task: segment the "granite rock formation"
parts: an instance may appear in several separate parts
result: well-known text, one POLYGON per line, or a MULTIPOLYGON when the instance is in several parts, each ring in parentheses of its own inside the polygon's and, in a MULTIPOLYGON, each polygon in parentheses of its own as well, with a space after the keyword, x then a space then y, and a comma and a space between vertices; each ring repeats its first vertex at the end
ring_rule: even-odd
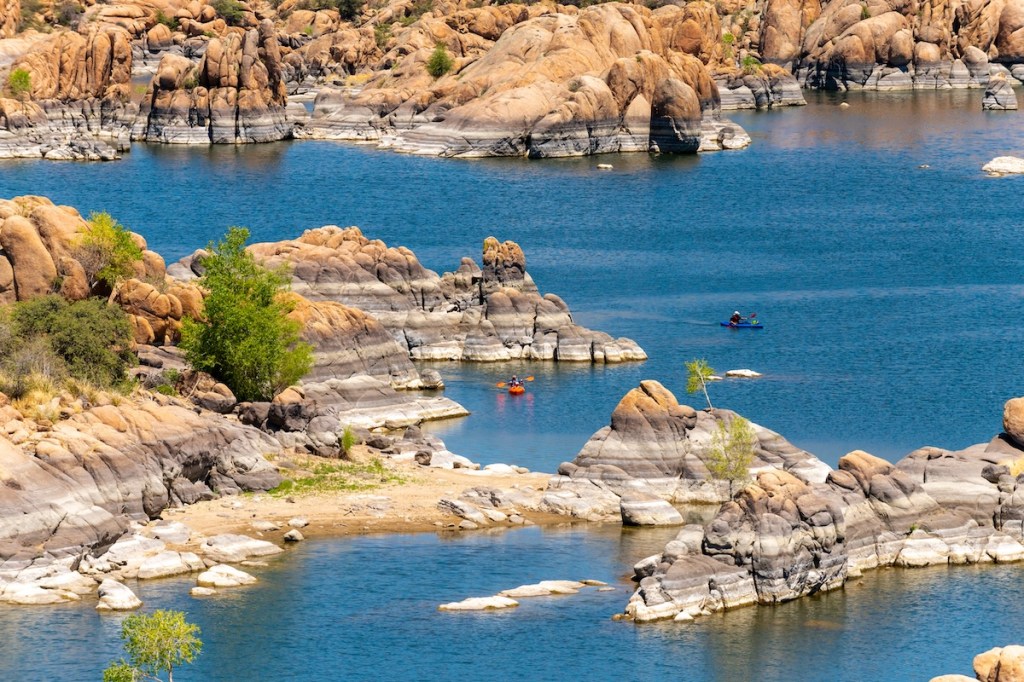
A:
MULTIPOLYGON (((383 242, 365 238, 358 228, 329 226, 307 231, 298 239, 250 246, 252 254, 269 266, 287 265, 292 270, 292 290, 326 311, 325 302, 335 302, 363 313, 332 308, 335 321, 380 346, 377 355, 394 364, 393 353, 380 337, 378 322, 414 360, 500 361, 526 359, 611 363, 646 359, 646 354, 630 339, 617 339, 576 325, 566 304, 554 294, 541 295, 526 270, 525 257, 519 245, 490 238, 484 242, 483 269, 466 257, 456 272, 440 276, 422 266, 413 252, 403 247, 387 247, 383 242)), ((196 276, 201 269, 196 253, 168 269, 182 281, 196 276)), ((389 367, 391 374, 404 372, 403 365, 389 367)))
MULTIPOLYGON (((10 303, 50 293, 58 293, 70 300, 81 300, 94 293, 108 294, 109 290, 94 292, 80 258, 84 258, 78 249, 83 232, 87 229, 87 223, 73 207, 55 206, 47 197, 23 196, 8 200, 0 198, 0 303, 10 303)), ((157 279, 164 277, 163 260, 159 255, 146 249, 146 242, 140 235, 132 234, 133 238, 142 250, 143 258, 136 265, 136 276, 157 279)))
POLYGON ((884 566, 914 567, 927 565, 1017 561, 1024 558, 1024 489, 1015 474, 1024 459, 1024 448, 1006 433, 989 442, 954 452, 931 447, 915 451, 895 465, 858 450, 845 455, 824 482, 806 482, 784 471, 765 471, 722 508, 705 528, 687 529, 662 554, 636 565, 639 587, 626 609, 628 616, 641 621, 680 616, 684 618, 747 604, 780 602, 839 587, 864 570, 884 566))
MULTIPOLYGON (((623 151, 695 152, 702 147, 719 148, 720 99, 707 65, 719 55, 719 17, 710 3, 696 2, 682 7, 666 6, 654 11, 633 5, 613 3, 578 10, 572 7, 498 6, 421 19, 416 30, 405 32, 381 61, 392 68, 378 72, 359 92, 326 91, 319 94, 312 118, 298 134, 302 136, 333 139, 379 140, 400 151, 448 156, 570 156, 623 151), (453 56, 453 70, 434 81, 425 65, 438 42, 453 56), (715 135, 702 134, 705 122, 715 135)), ((731 146, 740 146, 740 134, 731 146)))
MULTIPOLYGON (((729 482, 711 479, 706 463, 719 422, 731 420, 735 415, 727 410, 699 411, 678 402, 674 395, 657 381, 647 380, 625 395, 612 413, 610 425, 594 434, 572 462, 563 463, 549 485, 543 502, 550 511, 588 519, 611 519, 620 516, 620 508, 636 496, 681 503, 692 502, 716 503, 730 499, 729 482)), ((752 423, 757 440, 751 472, 782 470, 807 483, 824 481, 830 468, 812 455, 793 446, 776 433, 752 423)))
POLYGON ((5 484, 0 487, 0 571, 21 568, 35 561, 45 562, 106 548, 125 532, 130 521, 155 518, 165 507, 243 490, 266 490, 281 482, 277 471, 262 456, 281 447, 272 439, 258 430, 208 413, 199 413, 173 399, 161 396, 113 404, 107 399, 92 407, 80 399, 62 398, 60 410, 70 416, 51 419, 23 414, 9 406, 1 408, 0 465, 5 484))
POLYGON ((28 52, 16 59, 10 68, 26 70, 30 77, 31 89, 26 102, 0 98, 0 158, 23 157, 40 157, 50 159, 112 159, 128 148, 130 127, 138 109, 130 101, 132 57, 129 34, 124 30, 110 25, 94 25, 83 28, 83 32, 62 31, 32 45, 28 52))
POLYGON ((198 65, 184 56, 169 54, 164 56, 153 79, 132 133, 133 139, 158 142, 188 144, 267 142, 291 137, 292 127, 286 116, 286 91, 282 76, 281 54, 274 28, 270 20, 263 20, 257 28, 230 30, 222 37, 211 38, 198 65))
POLYGON ((983 100, 982 105, 983 110, 994 110, 1001 111, 1018 109, 1018 103, 1016 95, 1005 74, 998 73, 990 77, 983 100))

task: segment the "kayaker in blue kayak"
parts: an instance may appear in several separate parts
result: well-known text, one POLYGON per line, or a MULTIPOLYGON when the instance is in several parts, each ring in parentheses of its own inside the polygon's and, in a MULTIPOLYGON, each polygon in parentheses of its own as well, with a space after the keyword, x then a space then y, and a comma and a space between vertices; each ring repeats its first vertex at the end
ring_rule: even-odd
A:
POLYGON ((739 324, 743 319, 739 311, 734 311, 730 319, 730 324, 739 324))

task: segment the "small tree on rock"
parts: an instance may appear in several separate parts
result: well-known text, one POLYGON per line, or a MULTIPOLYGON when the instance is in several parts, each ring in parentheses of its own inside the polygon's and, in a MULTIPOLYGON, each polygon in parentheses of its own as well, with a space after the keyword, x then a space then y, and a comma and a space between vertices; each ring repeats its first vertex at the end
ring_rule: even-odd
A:
POLYGON ((250 232, 245 228, 231 227, 223 240, 208 247, 209 253, 202 261, 205 271, 199 283, 207 292, 204 302, 204 321, 186 319, 183 324, 181 346, 188 360, 195 369, 207 372, 227 385, 240 401, 265 401, 303 377, 312 366, 312 348, 300 340, 301 324, 287 317, 295 305, 282 295, 290 279, 285 269, 269 270, 258 263, 244 248, 250 232))
POLYGON ((688 394, 692 394, 698 391, 702 391, 706 399, 709 410, 713 408, 706 386, 708 382, 714 374, 714 370, 710 367, 705 359, 695 359, 685 363, 688 375, 687 386, 687 390, 688 394))
POLYGON ((749 477, 749 467, 753 461, 757 439, 749 421, 741 416, 734 415, 727 425, 724 421, 719 421, 715 432, 712 436, 712 445, 705 463, 713 479, 728 481, 730 496, 733 494, 734 483, 746 481, 749 477))
POLYGON ((200 629, 197 625, 187 622, 183 612, 159 610, 150 615, 134 614, 123 621, 121 635, 128 660, 123 659, 110 665, 103 673, 103 682, 140 682, 144 680, 163 681, 162 674, 167 673, 167 682, 173 682, 173 674, 175 667, 192 662, 201 651, 200 629))
POLYGON ((133 239, 129 230, 115 220, 108 212, 90 214, 86 229, 73 249, 73 255, 80 263, 85 271, 90 289, 95 290, 99 284, 104 284, 108 291, 113 289, 119 281, 126 279, 134 274, 134 264, 142 260, 142 251, 133 239))

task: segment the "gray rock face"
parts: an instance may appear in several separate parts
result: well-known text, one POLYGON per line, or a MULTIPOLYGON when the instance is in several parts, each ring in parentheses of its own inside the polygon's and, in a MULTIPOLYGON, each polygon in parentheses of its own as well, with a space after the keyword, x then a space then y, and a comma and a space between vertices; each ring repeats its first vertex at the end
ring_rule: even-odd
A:
POLYGON ((0 436, 0 467, 9 483, 0 488, 0 570, 16 569, 35 559, 46 561, 82 554, 83 549, 101 550, 121 536, 131 520, 154 518, 167 506, 177 503, 175 481, 199 482, 219 495, 248 490, 266 490, 281 482, 277 471, 262 456, 281 447, 259 430, 207 414, 199 414, 170 400, 141 402, 94 408, 58 423, 52 431, 34 431, 31 425, 9 414, 5 424, 9 434, 19 432, 19 444, 0 436))
POLYGON ((824 482, 805 482, 782 470, 766 471, 723 507, 705 528, 699 545, 693 541, 690 527, 657 558, 637 565, 638 588, 625 612, 639 621, 705 613, 751 603, 775 603, 842 586, 847 578, 874 567, 1017 561, 1024 558, 1024 488, 1019 493, 1017 479, 1009 476, 1006 464, 1024 456, 1024 451, 1003 436, 956 453, 931 447, 914 452, 895 465, 857 450, 845 456, 824 482))
MULTIPOLYGON (((562 463, 543 500, 550 511, 593 519, 611 519, 620 516, 620 497, 635 494, 647 494, 671 502, 720 502, 729 499, 729 485, 725 482, 711 479, 706 463, 719 422, 731 420, 735 414, 728 411, 699 412, 688 406, 679 404, 674 395, 657 382, 648 380, 625 395, 612 413, 611 424, 595 433, 571 463, 562 463)), ((769 469, 787 470, 804 481, 824 481, 830 469, 812 455, 795 447, 774 432, 752 424, 757 439, 751 473, 769 469)))
POLYGON ((682 515, 666 501, 652 494, 646 493, 630 493, 620 498, 620 512, 623 525, 634 526, 654 526, 683 525, 682 515))
POLYGON ((990 78, 983 100, 982 105, 983 110, 995 110, 999 111, 1008 110, 1018 110, 1018 105, 1017 98, 1006 76, 1002 74, 996 74, 990 78))
POLYGON ((733 74, 723 74, 716 77, 715 81, 720 94, 722 110, 752 109, 771 109, 786 106, 801 106, 806 105, 800 86, 792 74, 782 70, 771 69, 760 74, 745 74, 741 72, 733 74))
POLYGON ((466 258, 455 272, 439 276, 423 267, 411 251, 366 239, 358 229, 329 226, 305 232, 298 240, 250 246, 252 253, 269 266, 285 264, 292 268, 294 291, 314 302, 331 301, 363 311, 380 322, 412 359, 431 360, 501 361, 524 359, 609 363, 647 359, 643 350, 630 339, 617 339, 576 325, 566 304, 554 294, 541 295, 526 270, 524 252, 513 242, 500 243, 492 237, 484 241, 483 268, 466 258))

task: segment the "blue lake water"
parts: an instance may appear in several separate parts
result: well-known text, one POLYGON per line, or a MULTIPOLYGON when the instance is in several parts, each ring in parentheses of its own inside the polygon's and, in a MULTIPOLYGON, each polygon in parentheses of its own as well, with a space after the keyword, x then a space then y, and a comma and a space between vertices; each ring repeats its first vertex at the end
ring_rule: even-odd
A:
MULTIPOLYGON (((831 463, 855 447, 894 459, 922 445, 961 448, 999 433, 1003 401, 1024 392, 1020 357, 1022 281, 1021 178, 988 179, 979 168, 995 155, 1024 155, 1022 113, 981 113, 981 92, 846 96, 852 107, 840 111, 833 96, 809 93, 805 109, 732 115, 755 139, 748 150, 683 158, 638 155, 549 161, 457 161, 401 156, 350 145, 308 142, 196 150, 137 145, 124 160, 110 165, 0 161, 0 196, 39 193, 87 212, 108 210, 172 261, 220 235, 229 224, 247 225, 258 240, 284 239, 321 224, 358 224, 368 236, 408 246, 433 270, 451 270, 489 235, 520 242, 539 288, 562 295, 582 324, 636 339, 651 355, 647 363, 605 367, 530 364, 439 366, 451 396, 472 410, 470 418, 434 425, 452 450, 482 462, 505 461, 552 472, 604 424, 619 398, 643 378, 659 379, 686 401, 682 362, 704 356, 719 371, 747 366, 767 376, 712 384, 711 399, 777 431, 831 463), (734 309, 758 312, 767 329, 737 333, 717 325, 734 309), (536 376, 526 397, 513 400, 493 386, 513 372, 536 376), (598 162, 615 164, 613 172, 597 172, 598 162)), ((608 620, 625 605, 630 588, 523 605, 517 613, 466 617, 437 614, 436 604, 547 578, 592 577, 615 582, 637 560, 660 549, 665 538, 606 530, 530 531, 443 540, 431 535, 376 537, 305 545, 263 573, 260 586, 211 601, 190 600, 180 580, 139 586, 149 606, 185 608, 203 627, 208 651, 182 679, 421 679, 481 677, 627 679, 679 676, 689 679, 865 680, 924 679, 941 672, 969 672, 972 655, 1018 637, 1022 607, 1015 598, 1019 567, 881 572, 840 593, 770 609, 745 609, 689 626, 636 627, 608 620)), ((0 679, 91 679, 117 651, 116 618, 100 618, 86 607, 0 610, 0 630, 5 636, 0 679)))
POLYGON ((618 399, 643 378, 656 378, 696 406, 698 397, 684 395, 683 361, 704 356, 714 369, 751 368, 767 375, 760 381, 728 381, 711 387, 713 400, 781 433, 831 463, 855 447, 894 459, 924 444, 955 448, 987 440, 1001 429, 1001 404, 1022 392, 1020 355, 1014 342, 1022 337, 1021 178, 989 179, 979 168, 995 155, 1024 153, 1022 113, 981 113, 979 91, 850 96, 851 108, 841 111, 829 95, 810 93, 811 106, 775 112, 733 114, 755 140, 748 150, 681 158, 632 155, 537 162, 522 160, 457 161, 397 155, 345 144, 304 142, 201 150, 137 145, 123 161, 104 165, 0 161, 0 197, 36 192, 88 212, 108 210, 172 261, 217 237, 232 223, 249 226, 257 240, 285 239, 322 224, 359 224, 367 235, 411 247, 432 270, 453 270, 462 255, 478 256, 487 235, 519 241, 539 287, 563 296, 583 324, 636 339, 649 352, 649 362, 616 367, 442 366, 449 396, 468 406, 474 416, 437 427, 452 450, 486 463, 502 460, 552 472, 604 424, 618 399), (493 386, 514 371, 537 376, 527 400, 512 402, 493 386), (758 312, 767 329, 737 332, 717 326, 734 309, 758 312), (598 161, 614 163, 613 172, 596 172, 598 161))
MULTIPOLYGON (((624 606, 633 587, 620 577, 635 560, 659 550, 672 532, 592 528, 532 529, 443 538, 432 534, 375 536, 328 542, 307 542, 265 569, 252 569, 261 582, 214 598, 196 599, 187 596, 190 580, 166 580, 132 585, 149 608, 178 608, 203 629, 204 653, 174 676, 180 681, 571 679, 820 682, 926 680, 944 672, 970 673, 974 654, 1019 640, 1024 605, 1018 597, 1019 566, 942 568, 874 571, 841 591, 778 606, 741 609, 683 625, 672 623, 638 625, 610 620, 624 606), (616 590, 602 593, 590 588, 574 596, 521 600, 521 606, 505 613, 439 613, 439 604, 551 578, 592 578, 608 582, 616 590)), ((0 657, 0 680, 98 680, 105 664, 120 657, 119 629, 122 616, 98 616, 91 602, 74 607, 0 608, 0 632, 4 633, 4 656, 0 657)))

